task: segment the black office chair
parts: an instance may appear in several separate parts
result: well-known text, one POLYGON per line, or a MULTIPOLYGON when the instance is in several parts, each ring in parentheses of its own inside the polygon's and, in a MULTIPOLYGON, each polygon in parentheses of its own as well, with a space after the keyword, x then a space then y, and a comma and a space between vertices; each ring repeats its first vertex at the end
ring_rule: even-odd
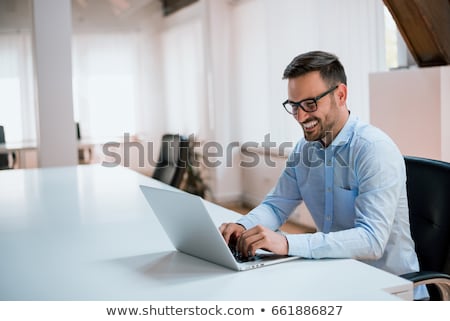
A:
POLYGON ((411 232, 415 245, 420 265, 421 271, 402 275, 402 276, 414 282, 414 286, 426 284, 430 294, 430 300, 450 300, 450 273, 449 269, 450 249, 450 163, 417 157, 404 156, 407 175, 407 187, 410 223, 411 232))
POLYGON ((162 138, 159 159, 152 177, 169 185, 179 188, 181 183, 182 183, 183 177, 186 171, 188 154, 189 142, 188 138, 184 136, 176 134, 165 134, 162 138))
MULTIPOLYGON (((0 170, 9 169, 10 169, 14 168, 14 164, 16 159, 16 155, 12 152, 13 153, 0 153, 0 170), (10 154, 11 155, 11 159, 13 160, 10 160, 10 154)), ((0 144, 5 144, 6 142, 4 128, 3 126, 0 126, 0 144)))

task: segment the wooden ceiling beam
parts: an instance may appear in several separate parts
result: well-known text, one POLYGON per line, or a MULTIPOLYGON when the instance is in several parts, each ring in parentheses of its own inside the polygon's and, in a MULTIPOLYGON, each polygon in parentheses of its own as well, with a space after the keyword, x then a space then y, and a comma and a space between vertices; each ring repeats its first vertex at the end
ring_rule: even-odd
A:
POLYGON ((445 65, 450 65, 450 0, 382 0, 390 12, 404 40, 416 62, 421 67, 445 65))

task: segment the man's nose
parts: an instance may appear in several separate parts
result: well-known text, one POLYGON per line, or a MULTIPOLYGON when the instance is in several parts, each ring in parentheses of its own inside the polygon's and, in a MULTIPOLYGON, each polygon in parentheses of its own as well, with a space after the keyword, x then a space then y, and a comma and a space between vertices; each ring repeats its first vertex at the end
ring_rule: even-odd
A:
POLYGON ((301 108, 298 108, 297 113, 295 116, 296 120, 300 123, 304 122, 309 116, 310 115, 301 108))

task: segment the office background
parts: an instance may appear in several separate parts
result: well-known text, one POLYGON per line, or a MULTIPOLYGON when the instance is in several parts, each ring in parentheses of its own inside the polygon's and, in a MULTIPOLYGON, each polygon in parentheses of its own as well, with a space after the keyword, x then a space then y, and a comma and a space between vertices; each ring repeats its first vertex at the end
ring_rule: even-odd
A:
MULTIPOLYGON (((25 168, 73 165, 78 162, 75 123, 79 123, 83 139, 93 143, 93 156, 90 162, 100 162, 105 159, 101 146, 107 142, 123 140, 126 133, 135 141, 147 148, 148 141, 153 143, 153 151, 145 151, 147 157, 157 158, 160 139, 164 133, 194 134, 200 143, 215 141, 225 149, 236 142, 239 146, 223 157, 221 166, 206 169, 204 175, 211 190, 210 198, 220 203, 243 202, 251 206, 256 205, 273 185, 283 167, 288 148, 281 154, 277 148, 284 143, 295 143, 302 135, 301 129, 283 109, 281 103, 286 97, 286 81, 281 79, 283 69, 296 54, 317 49, 333 52, 339 56, 347 71, 349 91, 348 108, 363 120, 373 122, 393 136, 404 153, 450 161, 449 131, 444 125, 450 118, 449 100, 450 72, 448 67, 396 69, 414 64, 388 11, 381 0, 300 0, 199 0, 169 15, 165 15, 162 1, 152 0, 42 0, 2 0, 0 4, 0 95, 3 101, 0 105, 0 116, 9 142, 35 141, 38 149, 29 151, 22 161, 25 168), (263 142, 267 134, 275 145, 270 152, 275 166, 268 166, 263 160, 248 169, 238 165, 245 158, 240 149, 246 142, 263 142), (430 105, 433 125, 417 132, 417 126, 425 127, 420 113, 413 112, 430 105), (398 122, 405 112, 412 118, 407 122, 398 122)), ((139 165, 139 156, 132 148, 129 167, 149 176, 153 171, 151 164, 139 165)), ((263 156, 265 151, 255 148, 263 156)))

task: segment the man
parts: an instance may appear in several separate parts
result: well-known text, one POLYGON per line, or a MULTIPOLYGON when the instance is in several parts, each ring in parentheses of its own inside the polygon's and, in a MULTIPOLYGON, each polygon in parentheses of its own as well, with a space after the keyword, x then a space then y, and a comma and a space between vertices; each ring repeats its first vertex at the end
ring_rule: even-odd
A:
MULTIPOLYGON (((288 99, 282 105, 303 128, 304 136, 297 144, 288 159, 287 165, 274 188, 266 197, 262 203, 236 223, 225 223, 219 229, 227 242, 236 242, 237 249, 243 256, 254 255, 257 249, 265 249, 278 254, 286 254, 308 258, 354 258, 397 275, 420 270, 410 233, 404 160, 402 155, 392 140, 380 130, 359 120, 351 114, 346 105, 347 93, 346 77, 344 69, 336 56, 327 52, 314 51, 297 56, 285 69, 283 79, 288 79, 288 99), (276 231, 303 200, 306 204, 318 229, 317 233, 284 235, 276 231)), ((416 291, 415 298, 427 297, 423 286, 416 291)))

